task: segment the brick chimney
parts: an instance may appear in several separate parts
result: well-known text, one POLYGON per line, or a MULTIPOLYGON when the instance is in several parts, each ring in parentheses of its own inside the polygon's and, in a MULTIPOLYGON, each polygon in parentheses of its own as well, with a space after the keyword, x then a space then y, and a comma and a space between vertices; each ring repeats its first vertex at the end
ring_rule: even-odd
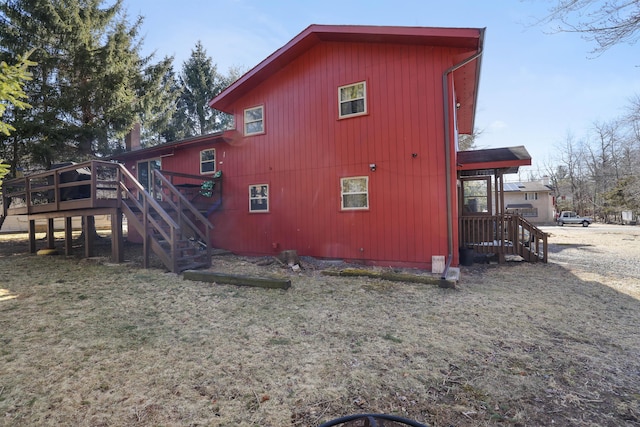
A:
POLYGON ((140 123, 135 123, 133 127, 129 133, 125 137, 125 147, 126 151, 133 151, 137 150, 141 148, 141 143, 140 139, 141 133, 141 128, 140 123))

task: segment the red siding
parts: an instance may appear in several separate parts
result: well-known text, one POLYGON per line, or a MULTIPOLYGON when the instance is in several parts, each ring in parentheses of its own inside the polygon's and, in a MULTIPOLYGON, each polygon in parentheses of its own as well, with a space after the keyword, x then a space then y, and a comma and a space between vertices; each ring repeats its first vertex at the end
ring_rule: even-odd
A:
MULTIPOLYGON (((441 75, 452 63, 453 52, 448 49, 409 45, 325 42, 319 44, 300 56, 235 103, 237 128, 241 133, 243 109, 259 105, 265 106, 265 134, 244 138, 233 144, 216 144, 219 165, 224 177, 224 208, 212 215, 215 245, 245 254, 270 254, 285 249, 296 249, 302 255, 359 260, 384 265, 401 265, 430 266, 432 255, 447 255, 444 142, 441 75), (370 209, 366 211, 340 212, 340 177, 369 176, 370 209), (338 86, 366 80, 368 115, 338 120, 338 86), (270 213, 248 213, 248 185, 263 183, 270 184, 270 213), (371 163, 378 165, 375 172, 368 170, 371 163)), ((162 162, 183 171, 198 171, 198 151, 185 155, 176 153, 162 162)))

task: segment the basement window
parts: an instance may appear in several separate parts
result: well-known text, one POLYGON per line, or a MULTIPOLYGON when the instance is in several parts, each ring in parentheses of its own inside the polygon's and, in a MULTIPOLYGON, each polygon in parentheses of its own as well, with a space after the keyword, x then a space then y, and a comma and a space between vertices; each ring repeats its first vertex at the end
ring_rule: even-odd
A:
POLYGON ((364 176, 365 177, 357 177, 341 178, 341 210, 364 210, 369 208, 368 197, 368 177, 364 176))
POLYGON ((339 119, 367 114, 366 93, 366 81, 344 86, 338 88, 339 106, 339 119))
POLYGON ((245 136, 256 135, 264 133, 264 106, 258 106, 244 110, 244 132, 245 136))
POLYGON ((200 174, 212 174, 216 172, 215 155, 215 149, 208 149, 200 151, 200 174))
POLYGON ((249 185, 249 212, 269 212, 269 201, 268 197, 269 189, 269 184, 260 184, 256 185, 249 185))

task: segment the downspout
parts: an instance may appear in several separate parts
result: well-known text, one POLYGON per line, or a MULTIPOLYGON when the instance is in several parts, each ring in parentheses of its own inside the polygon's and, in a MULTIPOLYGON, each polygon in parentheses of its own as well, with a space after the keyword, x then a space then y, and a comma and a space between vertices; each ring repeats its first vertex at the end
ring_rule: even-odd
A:
MULTIPOLYGON (((446 200, 447 222, 448 255, 445 268, 440 278, 445 281, 453 258, 453 249, 454 245, 453 236, 453 204, 451 182, 451 144, 449 97, 449 88, 448 79, 449 75, 458 69, 479 58, 483 52, 483 41, 485 29, 482 29, 479 38, 479 50, 473 55, 445 70, 442 80, 443 88, 444 124, 445 161, 446 181, 446 200)), ((479 71, 478 73, 478 81, 479 79, 479 71)))

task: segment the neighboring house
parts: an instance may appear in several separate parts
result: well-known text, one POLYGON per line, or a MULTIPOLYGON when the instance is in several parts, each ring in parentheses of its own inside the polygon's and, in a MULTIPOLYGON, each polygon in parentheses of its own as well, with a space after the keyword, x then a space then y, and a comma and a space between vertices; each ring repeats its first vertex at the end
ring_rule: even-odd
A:
POLYGON ((556 217, 554 193, 547 180, 544 179, 540 181, 522 182, 509 182, 504 184, 504 192, 505 208, 507 213, 512 213, 521 215, 533 224, 542 225, 554 224, 556 217))
MULTIPOLYGON (((221 206, 208 216, 213 226, 212 245, 245 255, 270 255, 293 248, 301 255, 357 261, 372 265, 430 268, 433 256, 444 256, 450 265, 458 265, 458 218, 462 211, 457 191, 460 186, 459 175, 511 173, 532 161, 523 147, 498 162, 470 154, 462 166, 457 155, 457 135, 473 133, 484 29, 312 25, 256 66, 210 102, 211 107, 233 115, 237 129, 185 140, 127 152, 116 157, 149 188, 149 170, 158 169, 208 176, 221 172, 224 189, 221 206)), ((129 240, 138 238, 130 231, 129 240)))

